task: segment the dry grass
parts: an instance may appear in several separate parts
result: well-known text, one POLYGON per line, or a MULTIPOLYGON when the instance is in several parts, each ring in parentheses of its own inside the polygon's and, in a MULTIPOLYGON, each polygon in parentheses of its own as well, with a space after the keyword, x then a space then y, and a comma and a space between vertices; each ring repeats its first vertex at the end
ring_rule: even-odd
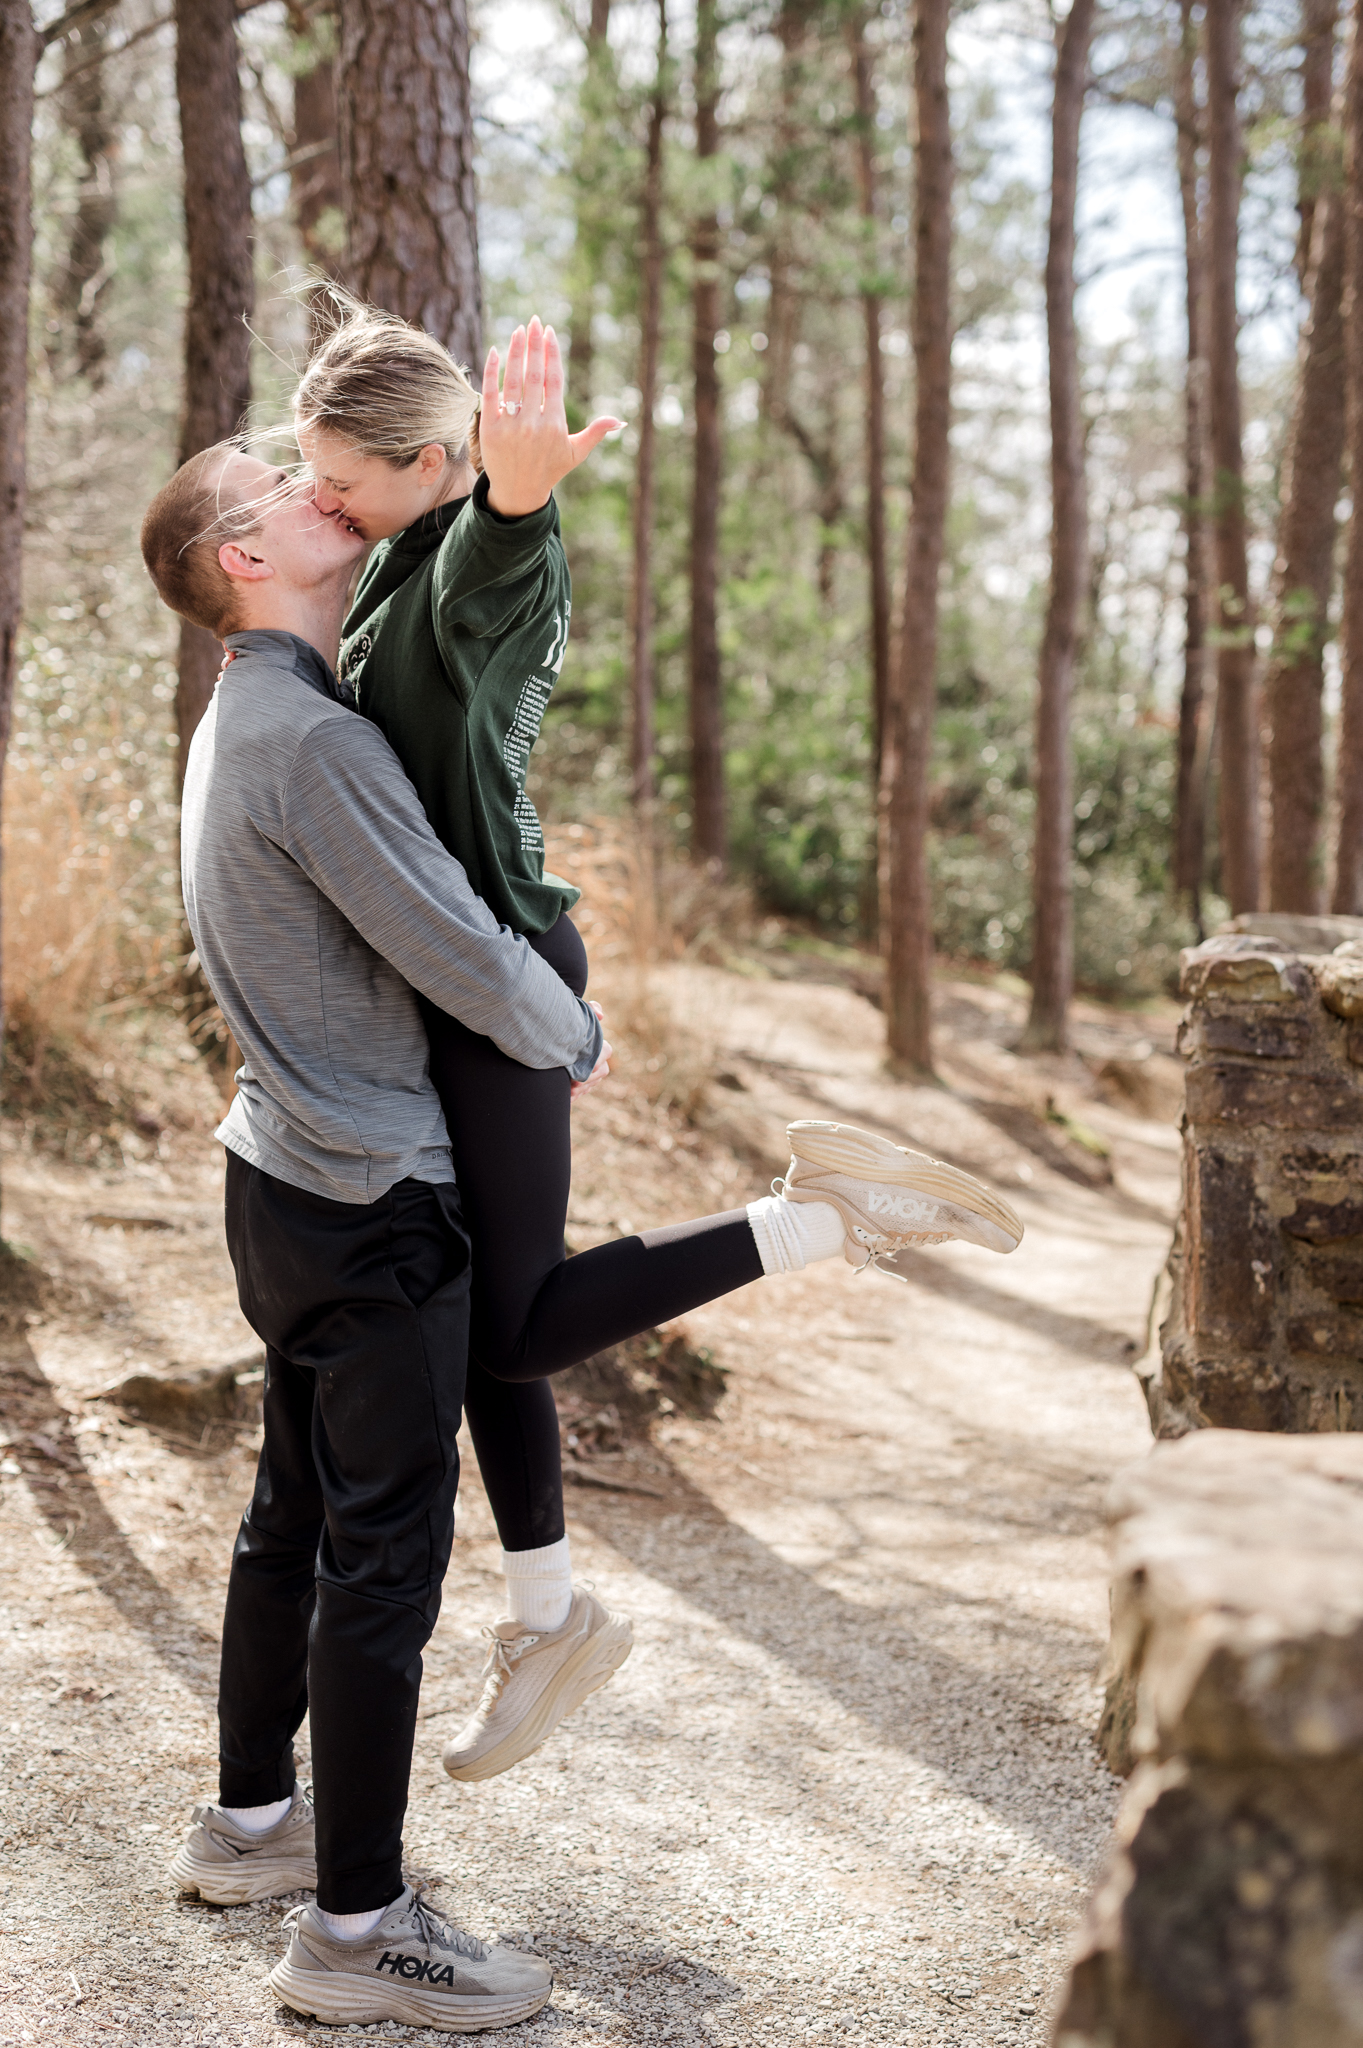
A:
POLYGON ((591 993, 605 1008, 607 1032, 615 1051, 616 1093, 692 1115, 701 1105, 714 1064, 713 1047, 678 1024, 652 970, 659 961, 688 957, 718 963, 752 933, 759 921, 747 889, 719 882, 683 863, 661 860, 620 820, 600 819, 549 829, 545 866, 581 888, 582 898, 574 914, 591 957, 591 993))
POLYGON ((181 983, 182 937, 164 902, 165 849, 111 829, 72 774, 49 779, 27 770, 6 776, 3 878, 4 979, 6 995, 4 1096, 6 1114, 31 1144, 83 1159, 143 1156, 169 1127, 198 1128, 215 1105, 185 1037, 181 983))
POLYGON ((95 830, 68 779, 52 785, 27 772, 7 778, 3 874, 4 962, 8 1007, 45 1037, 82 1039, 98 1033, 103 1008, 133 987, 150 985, 162 976, 168 952, 167 936, 130 924, 123 913, 164 861, 160 853, 95 830))

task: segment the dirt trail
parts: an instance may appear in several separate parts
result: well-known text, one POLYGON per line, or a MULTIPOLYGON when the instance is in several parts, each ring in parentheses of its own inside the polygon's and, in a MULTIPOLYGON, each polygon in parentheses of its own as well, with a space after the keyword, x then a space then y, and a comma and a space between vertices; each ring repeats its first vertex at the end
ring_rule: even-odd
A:
MULTIPOLYGON (((851 990, 679 966, 663 974, 664 992, 719 1075, 698 1136, 675 1115, 605 1098, 583 1106, 571 1227, 575 1241, 750 1197, 779 1162, 786 1117, 835 1114, 933 1148, 996 1179, 1026 1217, 1025 1247, 1007 1262, 959 1245, 917 1255, 907 1287, 832 1265, 755 1287, 686 1320, 731 1376, 717 1420, 670 1418, 623 1460, 598 1462, 568 1498, 578 1570, 635 1617, 637 1648, 622 1674, 524 1767, 483 1787, 454 1787, 439 1768, 439 1742, 475 1694, 480 1642, 499 1590, 492 1525, 470 1461, 443 1617, 429 1654, 407 1839, 410 1861, 465 1926, 530 1942, 557 1966, 551 2008, 508 2039, 695 2044, 1043 2042, 1074 1920, 1116 1800, 1091 1744, 1107 1606, 1098 1506, 1109 1475, 1150 1441, 1131 1365, 1177 1189, 1176 1130, 1095 1099, 1077 1062, 1039 1074, 1005 1050, 1021 1019, 1016 995, 959 982, 941 990, 946 1090, 903 1086, 879 1070, 880 1018, 851 990), (1097 1135, 1111 1146, 1112 1184, 1091 1150, 1097 1135)), ((218 1220, 220 1163, 200 1136, 115 1172, 83 1171, 10 1150, 4 1228, 63 1276, 59 1306, 10 1341, 0 1511, 5 1577, 0 2042, 244 2044, 335 2038, 277 2009, 264 1985, 285 1903, 222 1912, 178 1900, 163 1871, 193 1800, 212 1785, 214 1648, 231 1533, 250 1482, 252 1437, 226 1430, 201 1448, 123 1421, 89 1396, 132 1366, 248 1360, 257 1347, 237 1313, 218 1220)), ((1167 1041, 1168 1025, 1087 1010, 1079 1028, 1090 1062, 1167 1041)), ((1172 1064, 1159 1049, 1133 1073, 1168 1109, 1172 1064)))

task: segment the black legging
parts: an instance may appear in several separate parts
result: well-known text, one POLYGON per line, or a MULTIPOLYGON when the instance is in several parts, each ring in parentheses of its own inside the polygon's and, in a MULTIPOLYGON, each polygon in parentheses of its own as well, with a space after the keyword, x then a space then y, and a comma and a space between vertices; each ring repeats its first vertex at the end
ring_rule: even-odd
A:
MULTIPOLYGON (((570 1080, 565 1069, 539 1071, 523 1066, 449 1016, 423 1003, 431 1054, 431 1072, 445 1111, 465 1223, 473 1243, 472 1327, 465 1407, 475 1450, 503 1547, 512 1552, 554 1543, 564 1534, 561 1458, 556 1408, 546 1377, 761 1276, 760 1256, 744 1209, 633 1235, 566 1258, 564 1236, 571 1173, 570 1080)), ((530 944, 577 994, 585 993, 588 963, 580 935, 567 915, 530 944)))

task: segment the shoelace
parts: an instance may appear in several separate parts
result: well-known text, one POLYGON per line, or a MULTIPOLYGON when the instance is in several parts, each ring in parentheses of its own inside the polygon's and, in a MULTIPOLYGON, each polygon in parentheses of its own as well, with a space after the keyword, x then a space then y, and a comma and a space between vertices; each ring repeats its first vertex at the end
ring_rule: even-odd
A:
MULTIPOLYGON (((485 1960, 488 1953, 487 1947, 475 1937, 443 1920, 420 1898, 414 1895, 404 1917, 417 1939, 425 1941, 429 1947, 438 1946, 477 1961, 485 1960)), ((288 1910, 280 1925, 291 1933, 308 1907, 309 1901, 288 1910)))
POLYGON ((420 1898, 414 1895, 405 1917, 413 1925, 418 1938, 425 1940, 429 1947, 439 1946, 475 1961, 485 1960, 489 1951, 477 1938, 443 1920, 420 1898))
POLYGON ((484 1626, 481 1632, 490 1645, 483 1689, 478 1710, 480 1714, 492 1709, 511 1673, 512 1664, 527 1649, 539 1641, 539 1635, 534 1633, 522 1636, 510 1642, 499 1636, 494 1627, 484 1626))
POLYGON ((867 1248, 868 1255, 863 1264, 853 1270, 857 1277, 872 1267, 884 1276, 909 1285, 908 1276, 895 1271, 893 1267, 882 1262, 895 1256, 902 1250, 950 1242, 951 1233, 929 1233, 923 1232, 881 1239, 874 1250, 867 1248))

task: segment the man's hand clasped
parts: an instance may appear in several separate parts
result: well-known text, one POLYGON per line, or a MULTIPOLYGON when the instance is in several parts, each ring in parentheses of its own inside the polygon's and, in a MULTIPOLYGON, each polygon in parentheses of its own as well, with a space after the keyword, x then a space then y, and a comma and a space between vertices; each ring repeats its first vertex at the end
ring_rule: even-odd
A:
MULTIPOLYGON (((572 1083, 571 1098, 575 1099, 596 1086, 610 1075, 613 1048, 608 1040, 603 1037, 601 1052, 591 1073, 585 1080, 572 1083)), ((604 1020, 604 1013, 600 1005, 589 999, 591 1007, 599 1020, 604 1020)))

